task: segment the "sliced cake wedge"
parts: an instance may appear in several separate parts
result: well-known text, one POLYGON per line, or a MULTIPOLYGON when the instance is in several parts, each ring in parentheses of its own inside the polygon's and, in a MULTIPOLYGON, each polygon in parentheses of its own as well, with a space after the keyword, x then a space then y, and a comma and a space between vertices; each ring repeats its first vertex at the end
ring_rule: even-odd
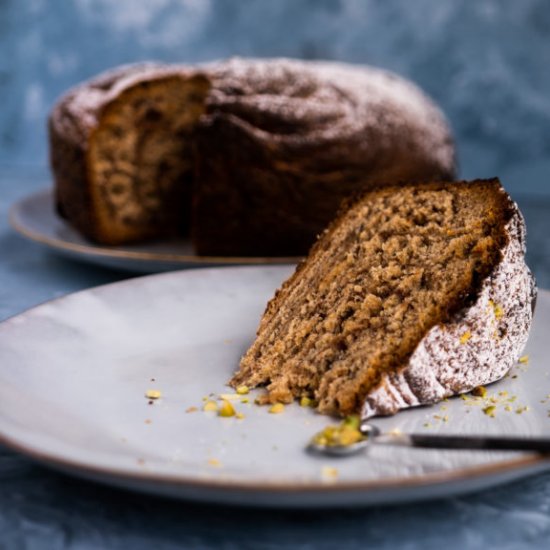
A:
POLYGON ((269 303, 261 321, 256 339, 244 356, 231 385, 265 386, 270 402, 287 402, 305 396, 315 399, 319 412, 336 415, 361 414, 366 417, 393 414, 402 408, 431 403, 502 378, 518 358, 526 342, 531 323, 536 292, 533 278, 525 263, 525 228, 522 216, 497 179, 458 182, 407 184, 368 192, 342 213, 321 236, 307 257, 269 303))

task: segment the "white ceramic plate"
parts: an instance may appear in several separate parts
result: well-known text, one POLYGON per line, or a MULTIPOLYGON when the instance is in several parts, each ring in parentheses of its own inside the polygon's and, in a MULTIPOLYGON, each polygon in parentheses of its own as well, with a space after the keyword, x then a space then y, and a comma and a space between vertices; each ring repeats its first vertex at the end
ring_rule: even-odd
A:
POLYGON ((185 268, 235 265, 288 264, 297 262, 299 258, 291 257, 228 257, 196 256, 188 239, 159 240, 151 242, 113 247, 98 245, 87 240, 83 237, 55 213, 53 192, 50 188, 33 193, 12 206, 9 217, 11 226, 23 236, 48 247, 55 252, 74 259, 114 268, 143 273, 153 273, 185 268))
MULTIPOLYGON (((303 449, 310 436, 330 420, 298 405, 287 406, 283 414, 270 415, 264 407, 236 402, 236 407, 246 418, 220 418, 198 410, 204 395, 232 391, 224 386, 253 337, 260 315, 276 287, 291 273, 292 268, 267 266, 194 270, 144 277, 80 292, 35 308, 0 324, 0 442, 43 463, 76 475, 127 488, 176 497, 265 506, 331 506, 399 502, 477 490, 547 469, 549 461, 533 454, 422 450, 378 447, 363 455, 338 460, 308 455, 303 449), (144 395, 148 389, 160 389, 163 398, 150 405, 144 395)), ((528 348, 530 363, 513 368, 512 375, 488 389, 500 401, 494 419, 482 413, 482 406, 456 398, 440 405, 410 410, 375 421, 382 428, 424 432, 550 435, 550 380, 548 365, 550 314, 550 293, 542 291, 528 348)))

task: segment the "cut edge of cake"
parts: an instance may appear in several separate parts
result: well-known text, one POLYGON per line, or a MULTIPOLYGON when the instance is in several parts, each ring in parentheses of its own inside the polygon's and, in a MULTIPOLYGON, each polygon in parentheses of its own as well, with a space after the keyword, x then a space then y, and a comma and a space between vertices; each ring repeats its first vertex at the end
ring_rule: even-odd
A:
POLYGON ((201 72, 170 69, 155 65, 129 67, 127 76, 122 69, 97 81, 91 87, 83 86, 72 91, 65 100, 60 101, 50 117, 51 161, 56 177, 56 202, 59 213, 84 234, 102 244, 115 245, 154 237, 187 233, 191 215, 184 208, 190 209, 192 176, 194 170, 191 132, 206 109, 206 97, 210 88, 210 81, 201 72), (58 131, 60 125, 68 126, 63 132, 58 131), (62 132, 66 138, 59 139, 62 132))

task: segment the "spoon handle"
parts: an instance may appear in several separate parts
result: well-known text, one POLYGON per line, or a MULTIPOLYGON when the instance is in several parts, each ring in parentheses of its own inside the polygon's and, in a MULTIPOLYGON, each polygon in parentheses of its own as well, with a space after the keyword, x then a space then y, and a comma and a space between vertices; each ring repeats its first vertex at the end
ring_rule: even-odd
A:
MULTIPOLYGON (((414 447, 452 449, 500 450, 550 452, 550 438, 512 437, 476 436, 430 435, 432 434, 412 434, 408 436, 410 446, 414 447)), ((403 440, 401 444, 407 444, 403 440)))

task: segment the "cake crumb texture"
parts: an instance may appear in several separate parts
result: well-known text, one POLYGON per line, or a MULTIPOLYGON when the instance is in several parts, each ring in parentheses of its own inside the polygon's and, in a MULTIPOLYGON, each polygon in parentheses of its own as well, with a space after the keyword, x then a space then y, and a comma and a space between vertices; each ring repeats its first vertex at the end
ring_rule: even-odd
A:
POLYGON ((256 340, 244 356, 231 385, 265 386, 270 401, 287 403, 305 396, 316 401, 319 412, 344 416, 352 413, 390 414, 406 406, 436 401, 448 395, 471 389, 505 374, 507 361, 495 361, 496 356, 484 354, 482 349, 512 350, 511 362, 516 361, 526 338, 534 290, 532 279, 524 263, 523 223, 515 206, 496 179, 470 182, 408 184, 399 188, 392 186, 367 193, 335 221, 313 247, 309 256, 272 299, 261 321, 256 340), (515 305, 496 296, 504 309, 498 319, 485 296, 482 323, 468 322, 467 312, 474 309, 476 302, 504 260, 517 267, 514 272, 524 284, 519 286, 515 305), (435 355, 437 365, 450 362, 446 354, 459 354, 465 365, 435 380, 427 370, 435 355), (490 333, 478 328, 478 324, 490 327, 490 333), (514 259, 505 251, 515 250, 514 259), (495 332, 496 343, 488 343, 495 332), (506 347, 510 337, 515 345, 506 347), (409 368, 414 376, 407 378, 409 368), (430 344, 425 350, 420 343, 430 344))

